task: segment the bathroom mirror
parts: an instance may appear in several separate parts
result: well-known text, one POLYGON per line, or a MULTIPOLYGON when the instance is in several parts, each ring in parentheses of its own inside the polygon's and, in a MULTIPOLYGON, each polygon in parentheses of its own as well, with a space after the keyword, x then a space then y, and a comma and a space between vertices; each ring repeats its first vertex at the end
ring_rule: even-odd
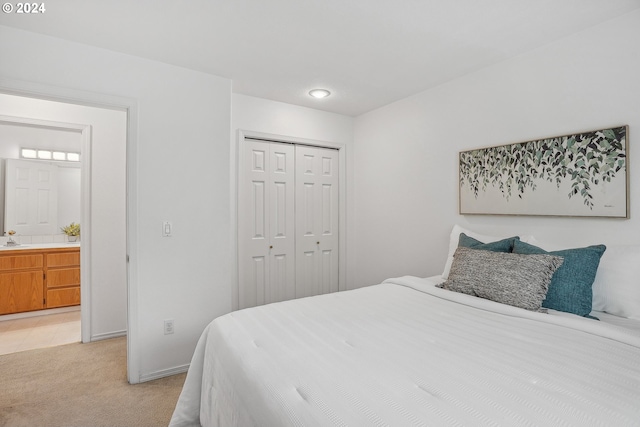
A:
POLYGON ((62 234, 60 228, 72 222, 80 223, 81 205, 81 162, 76 162, 21 158, 20 153, 22 148, 30 148, 38 150, 73 152, 79 153, 81 149, 81 136, 79 132, 50 128, 42 126, 2 122, 0 128, 0 223, 2 235, 9 230, 15 230, 19 236, 46 236, 62 234))

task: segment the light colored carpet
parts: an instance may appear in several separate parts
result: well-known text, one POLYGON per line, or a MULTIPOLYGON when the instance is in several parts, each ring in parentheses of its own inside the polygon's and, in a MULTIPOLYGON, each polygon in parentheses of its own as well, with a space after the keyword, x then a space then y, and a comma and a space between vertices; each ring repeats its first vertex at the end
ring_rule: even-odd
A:
POLYGON ((0 356, 0 426, 97 427, 108 426, 143 427, 167 426, 182 388, 186 373, 140 384, 128 385, 126 374, 126 337, 85 344, 70 344, 52 348, 33 350, 0 356))

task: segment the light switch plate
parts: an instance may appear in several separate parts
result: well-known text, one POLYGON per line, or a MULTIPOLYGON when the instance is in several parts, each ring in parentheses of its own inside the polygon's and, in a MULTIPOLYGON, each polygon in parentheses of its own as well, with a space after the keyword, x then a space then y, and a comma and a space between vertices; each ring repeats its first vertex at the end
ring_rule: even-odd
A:
POLYGON ((169 221, 163 221, 162 236, 165 237, 171 237, 172 235, 172 223, 169 221))

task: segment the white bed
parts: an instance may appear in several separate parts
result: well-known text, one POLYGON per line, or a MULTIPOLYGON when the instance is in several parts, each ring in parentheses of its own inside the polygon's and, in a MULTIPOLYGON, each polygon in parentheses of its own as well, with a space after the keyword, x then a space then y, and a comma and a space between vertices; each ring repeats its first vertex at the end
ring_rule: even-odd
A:
POLYGON ((267 305, 230 313, 214 320, 204 331, 198 343, 184 387, 170 426, 401 426, 410 425, 441 426, 562 426, 640 426, 640 321, 605 315, 598 321, 551 310, 546 315, 435 287, 441 276, 429 279, 403 277, 365 288, 267 305))

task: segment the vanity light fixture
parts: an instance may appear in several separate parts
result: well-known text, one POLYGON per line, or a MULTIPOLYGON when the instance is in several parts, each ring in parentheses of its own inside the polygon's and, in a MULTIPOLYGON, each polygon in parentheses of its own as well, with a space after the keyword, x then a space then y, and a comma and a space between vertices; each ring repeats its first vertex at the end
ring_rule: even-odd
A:
POLYGON ((40 159, 47 160, 51 160, 52 158, 52 152, 47 150, 38 150, 37 157, 40 159))
POLYGON ((331 93, 331 92, 325 89, 314 89, 309 92, 310 97, 311 96, 319 99, 328 97, 331 93))
POLYGON ((23 149, 25 148, 21 149, 21 157, 24 158, 33 159, 37 158, 37 151, 32 149, 23 149))
POLYGON ((75 162, 79 162, 80 160, 80 154, 78 153, 69 152, 68 154, 67 152, 67 161, 75 162))
POLYGON ((48 160, 62 161, 73 162, 80 162, 80 154, 75 152, 52 151, 48 150, 42 150, 26 148, 22 148, 20 152, 20 156, 25 159, 48 160))

